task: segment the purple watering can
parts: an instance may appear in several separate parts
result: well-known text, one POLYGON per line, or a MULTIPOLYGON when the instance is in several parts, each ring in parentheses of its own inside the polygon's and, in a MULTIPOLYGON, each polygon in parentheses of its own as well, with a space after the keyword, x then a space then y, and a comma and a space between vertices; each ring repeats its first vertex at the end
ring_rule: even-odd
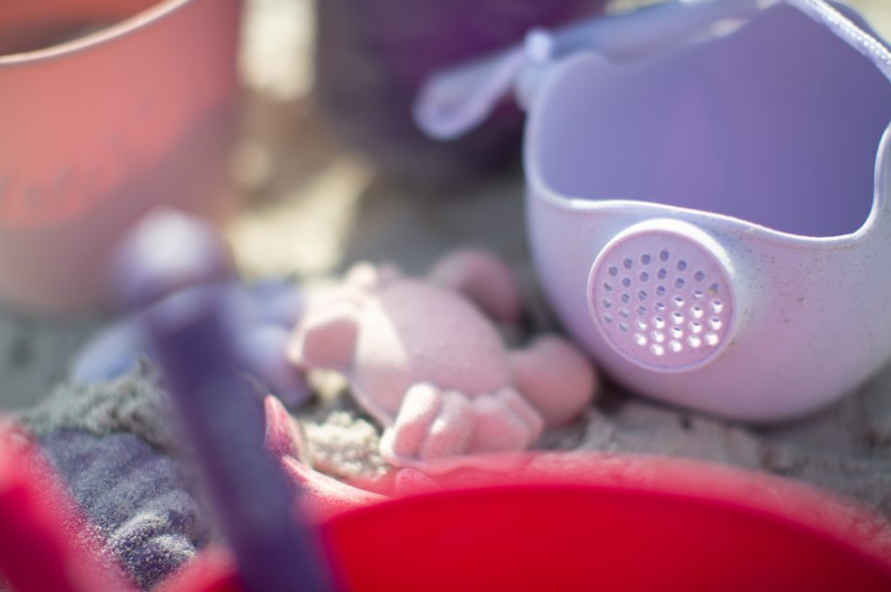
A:
POLYGON ((891 118, 891 53, 855 13, 820 0, 693 0, 667 3, 553 32, 532 31, 525 44, 469 66, 441 73, 427 82, 416 104, 415 119, 431 136, 451 138, 478 124, 498 98, 512 87, 528 113, 525 141, 528 229, 537 270, 551 303, 564 324, 613 377, 639 393, 723 416, 757 422, 781 420, 816 409, 851 391, 882 366, 891 355, 891 316, 883 300, 890 291, 891 212, 886 129, 891 118))

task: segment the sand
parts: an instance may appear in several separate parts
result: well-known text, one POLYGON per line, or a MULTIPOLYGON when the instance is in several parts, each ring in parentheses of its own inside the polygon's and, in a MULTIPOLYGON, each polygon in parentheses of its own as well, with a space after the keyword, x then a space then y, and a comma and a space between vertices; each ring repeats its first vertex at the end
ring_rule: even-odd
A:
MULTIPOLYGON (((501 176, 459 188, 443 189, 408 185, 380 176, 368 160, 337 144, 323 123, 309 93, 311 74, 303 51, 313 30, 299 25, 266 29, 288 2, 251 0, 244 68, 249 85, 247 129, 234 159, 233 175, 245 194, 247 206, 228 232, 242 272, 249 278, 286 272, 307 283, 328 280, 358 259, 395 261, 410 273, 421 273, 449 248, 469 243, 490 248, 508 260, 521 278, 537 331, 554 327, 536 289, 524 238, 522 170, 517 166, 501 176), (276 40, 288 51, 274 52, 276 40)), ((546 434, 540 446, 548 448, 638 452, 700 458, 784 475, 851 496, 891 517, 891 367, 887 367, 858 391, 831 408, 795 422, 758 429, 651 402, 610 384, 597 404, 572 425, 546 434)), ((72 354, 111 313, 91 314, 71 319, 36 319, 0 304, 0 409, 21 411, 57 394, 30 417, 34 429, 45 434, 61 426, 76 427, 97 435, 120 431, 134 433, 163 451, 171 436, 153 419, 162 407, 136 375, 125 384, 103 390, 63 385, 72 354), (93 412, 82 413, 87 399, 93 412)), ((312 463, 336 476, 374 475, 384 468, 375 448, 380 431, 344 394, 330 397, 299 414, 309 444, 312 463)), ((891 34, 891 7, 883 0, 853 1, 885 35, 891 34)))

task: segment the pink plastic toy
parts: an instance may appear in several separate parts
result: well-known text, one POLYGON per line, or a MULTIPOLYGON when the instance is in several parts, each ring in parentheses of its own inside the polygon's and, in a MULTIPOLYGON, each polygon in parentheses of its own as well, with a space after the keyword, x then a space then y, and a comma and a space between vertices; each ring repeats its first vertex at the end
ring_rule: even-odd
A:
POLYGON ((526 45, 465 68, 436 75, 421 94, 416 112, 419 123, 437 137, 452 137, 473 126, 512 84, 529 114, 524 143, 530 244, 543 287, 565 326, 609 374, 636 392, 728 417, 750 421, 778 421, 808 412, 844 396, 887 362, 891 353, 891 317, 886 300, 890 288, 891 218, 888 123, 891 118, 891 53, 852 10, 820 0, 677 0, 555 31, 530 33, 526 45))
POLYGON ((155 205, 168 204, 218 221, 234 210, 234 196, 225 174, 231 141, 238 122, 239 84, 235 65, 242 0, 29 0, 25 2, 0 2, 0 161, 0 296, 38 313, 74 312, 96 307, 107 296, 102 279, 108 253, 127 228, 155 205))
POLYGON ((375 268, 364 263, 352 268, 338 293, 312 304, 294 334, 290 351, 291 360, 302 369, 320 368, 335 369, 347 375, 357 400, 386 427, 380 448, 384 458, 395 465, 423 467, 425 471, 441 471, 476 462, 463 454, 524 449, 534 443, 544 427, 558 425, 572 419, 590 402, 595 390, 595 373, 583 355, 567 342, 554 336, 537 338, 528 348, 508 353, 500 336, 483 313, 500 322, 517 321, 521 313, 521 301, 510 271, 498 259, 481 251, 467 250, 454 253, 437 265, 426 281, 407 278, 391 267, 375 268))

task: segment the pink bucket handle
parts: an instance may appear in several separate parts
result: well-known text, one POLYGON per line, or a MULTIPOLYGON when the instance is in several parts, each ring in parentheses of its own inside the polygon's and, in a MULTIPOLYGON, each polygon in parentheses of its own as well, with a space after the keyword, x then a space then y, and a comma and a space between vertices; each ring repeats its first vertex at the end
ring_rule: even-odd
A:
POLYGON ((696 37, 710 34, 712 25, 721 20, 747 20, 769 6, 784 1, 822 24, 873 62, 885 76, 891 80, 891 52, 879 41, 825 0, 677 0, 616 16, 593 19, 552 32, 537 29, 529 32, 524 43, 475 61, 436 73, 426 81, 414 104, 414 116, 417 126, 431 137, 442 140, 456 139, 480 125, 497 105, 513 90, 521 106, 527 108, 535 91, 537 76, 549 63, 580 51, 595 52, 616 61, 629 60, 677 45, 696 37))

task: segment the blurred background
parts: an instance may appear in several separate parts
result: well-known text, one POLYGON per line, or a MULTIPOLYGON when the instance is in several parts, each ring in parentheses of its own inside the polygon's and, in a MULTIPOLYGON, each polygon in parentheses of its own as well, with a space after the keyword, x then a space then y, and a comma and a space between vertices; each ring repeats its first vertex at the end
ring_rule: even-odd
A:
MULTIPOLYGON (((228 231, 241 272, 250 278, 284 274, 310 283, 334 276, 359 259, 394 261, 410 273, 420 273, 451 247, 467 243, 490 248, 505 257, 519 272, 530 299, 535 300, 534 279, 528 262, 523 214, 523 172, 518 158, 522 115, 510 106, 498 111, 486 128, 456 143, 437 145, 424 139, 411 125, 407 106, 425 71, 517 42, 532 24, 554 25, 601 10, 617 13, 645 3, 638 0, 594 0, 480 1, 366 0, 246 0, 239 63, 244 89, 244 122, 230 160, 230 174, 243 197, 243 206, 228 231)), ((30 316, 0 302, 0 408, 17 408, 45 397, 65 374, 71 355, 108 316, 97 314, 51 320, 30 316)), ((891 38, 891 4, 886 0, 847 0, 883 35, 891 38)))
MULTIPOLYGON (((407 119, 406 106, 398 96, 385 106, 373 105, 382 78, 386 78, 363 52, 362 41, 355 32, 359 15, 332 14, 364 3, 346 0, 327 0, 317 4, 290 0, 248 0, 241 68, 249 91, 247 132, 234 157, 233 173, 248 197, 250 205, 231 233, 239 258, 246 273, 296 273, 309 276, 334 272, 355 259, 394 259, 413 272, 421 272, 432 259, 452 245, 468 241, 492 248, 519 264, 525 258, 521 171, 511 115, 507 113, 508 129, 484 129, 503 143, 498 157, 481 163, 471 138, 437 151, 418 139, 396 135, 403 131, 398 124, 374 126, 366 121, 388 109, 407 119), (353 92, 353 105, 338 103, 346 92, 336 87, 347 87, 353 92), (316 38, 320 33, 330 33, 328 40, 316 38), (401 151, 393 145, 410 147, 401 151)), ((881 34, 891 36, 891 4, 885 0, 851 0, 847 3, 862 11, 881 34)), ((393 12, 408 35, 424 36, 423 23, 412 23, 410 14, 393 12)), ((493 12, 511 13, 510 4, 561 5, 557 2, 527 3, 499 1, 469 5, 494 4, 493 12)), ((644 3, 636 0, 611 1, 605 9, 615 13, 644 3)), ((575 2, 567 8, 580 14, 600 8, 598 2, 575 2)), ((394 45, 417 46, 417 39, 396 38, 394 45)), ((435 12, 431 4, 407 1, 404 6, 417 5, 435 12)), ((497 19, 491 16, 483 22, 495 27, 497 19)), ((521 34, 510 30, 505 36, 516 39, 521 34)))

